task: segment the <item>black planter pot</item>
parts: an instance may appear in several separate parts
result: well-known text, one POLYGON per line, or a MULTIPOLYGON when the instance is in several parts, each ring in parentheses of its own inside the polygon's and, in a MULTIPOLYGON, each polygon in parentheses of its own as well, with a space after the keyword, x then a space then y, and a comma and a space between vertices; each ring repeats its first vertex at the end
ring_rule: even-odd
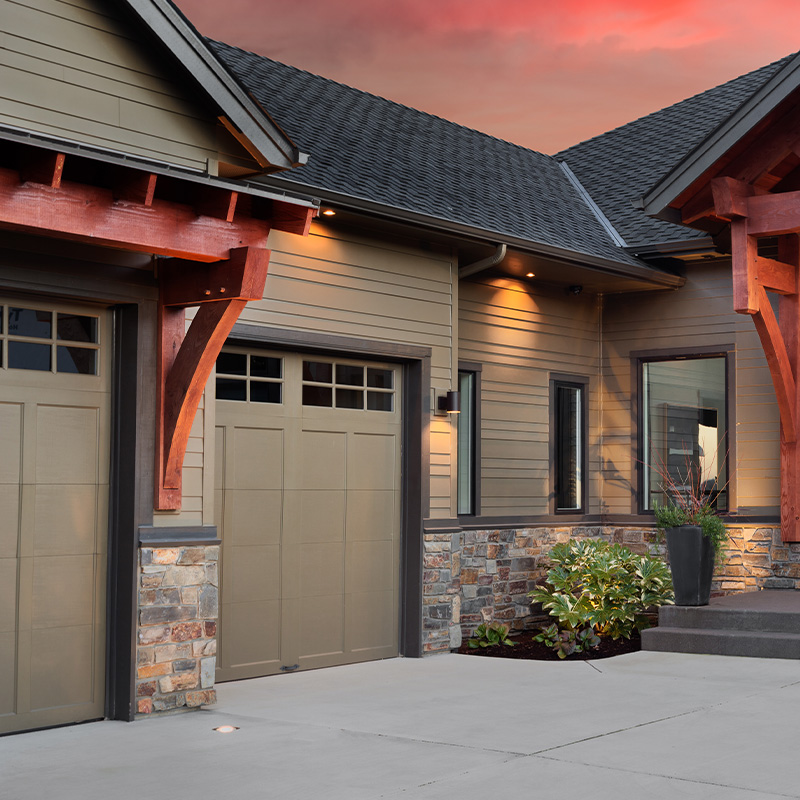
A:
POLYGON ((666 529, 667 546, 675 596, 675 604, 681 606, 701 606, 709 603, 711 585, 714 569, 715 555, 713 545, 708 537, 704 536, 699 526, 684 525, 679 527, 666 529))

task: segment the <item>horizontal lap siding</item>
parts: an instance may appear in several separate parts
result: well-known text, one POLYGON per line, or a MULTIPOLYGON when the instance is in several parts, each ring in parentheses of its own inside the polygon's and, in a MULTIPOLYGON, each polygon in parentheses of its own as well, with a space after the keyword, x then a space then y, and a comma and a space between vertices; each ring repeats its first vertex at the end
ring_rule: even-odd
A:
POLYGON ((549 384, 551 372, 588 377, 588 424, 589 452, 588 477, 589 512, 599 511, 598 475, 599 407, 598 403, 599 313, 596 297, 568 295, 561 291, 534 285, 527 292, 522 283, 491 281, 486 283, 466 282, 460 283, 459 359, 481 363, 481 514, 494 517, 550 513, 549 413, 549 384))
POLYGON ((24 5, 12 0, 0 0, 0 17, 4 21, 0 38, 0 122, 25 129, 204 170, 208 159, 217 157, 217 121, 198 106, 194 99, 168 77, 177 68, 163 63, 152 42, 134 41, 136 30, 114 18, 112 6, 88 0, 26 0, 24 5))
POLYGON ((634 408, 631 407, 631 351, 672 349, 690 351, 695 348, 735 344, 735 364, 736 416, 734 478, 739 508, 776 508, 779 504, 779 422, 772 383, 755 327, 749 317, 733 313, 730 264, 687 267, 687 284, 678 291, 607 296, 604 310, 604 393, 603 400, 604 446, 603 493, 609 513, 631 514, 635 477, 634 408))
MULTIPOLYGON (((323 223, 315 223, 309 236, 304 238, 275 231, 270 234, 270 263, 263 301, 248 304, 239 321, 292 330, 353 337, 357 339, 431 347, 431 381, 433 386, 450 387, 452 379, 451 261, 449 254, 438 254, 403 243, 392 244, 355 235, 341 236, 333 234, 323 223)), ((430 430, 431 485, 431 516, 441 518, 451 516, 451 431, 448 419, 434 417, 430 430)))

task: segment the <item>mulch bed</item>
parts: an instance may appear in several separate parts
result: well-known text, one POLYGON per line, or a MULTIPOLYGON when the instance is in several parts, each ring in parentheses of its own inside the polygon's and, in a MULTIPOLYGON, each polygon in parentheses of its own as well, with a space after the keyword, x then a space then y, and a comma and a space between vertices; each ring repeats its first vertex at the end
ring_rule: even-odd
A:
POLYGON ((514 642, 514 646, 500 645, 484 648, 471 649, 466 638, 457 652, 463 654, 488 657, 549 661, 586 661, 608 658, 641 650, 641 639, 639 634, 634 634, 629 640, 623 639, 614 640, 607 638, 603 638, 599 647, 583 653, 573 654, 563 659, 559 659, 555 651, 543 644, 533 641, 533 636, 537 632, 533 631, 522 634, 516 634, 509 637, 514 642))

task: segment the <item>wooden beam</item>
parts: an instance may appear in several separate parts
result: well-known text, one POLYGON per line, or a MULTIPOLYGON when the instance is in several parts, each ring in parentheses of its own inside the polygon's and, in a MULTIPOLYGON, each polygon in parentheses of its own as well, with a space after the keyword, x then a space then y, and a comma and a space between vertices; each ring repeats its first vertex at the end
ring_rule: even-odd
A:
POLYGON ((755 265, 757 254, 757 240, 749 235, 748 220, 736 218, 731 223, 732 274, 734 310, 739 313, 756 314, 759 309, 759 296, 757 292, 757 282, 755 278, 755 265))
POLYGON ((112 195, 115 200, 137 203, 147 206, 152 206, 157 182, 157 175, 152 173, 144 173, 139 171, 127 169, 118 169, 114 177, 112 195))
POLYGON ((65 161, 65 154, 41 150, 27 150, 24 156, 19 175, 19 180, 23 182, 29 182, 44 185, 53 188, 60 188, 65 161))
POLYGON ((766 289, 784 295, 790 295, 797 293, 797 267, 791 265, 784 262, 760 256, 755 256, 755 280, 766 289))
POLYGON ((764 236, 800 233, 800 191, 777 194, 767 194, 746 198, 746 212, 748 233, 754 236, 764 236))
MULTIPOLYGON (((232 253, 232 269, 240 284, 239 297, 218 299, 201 304, 185 336, 185 310, 164 303, 163 298, 182 296, 193 306, 196 280, 180 263, 164 270, 160 276, 159 341, 157 368, 157 414, 155 507, 160 510, 176 510, 181 504, 182 467, 191 427, 202 395, 221 348, 249 298, 262 298, 266 278, 269 255, 266 251, 243 248, 232 253), (173 284, 189 283, 185 289, 173 284)), ((218 276, 228 262, 211 265, 208 270, 218 276)))
POLYGON ((188 206, 157 199, 149 206, 124 202, 115 202, 111 190, 64 182, 58 191, 32 183, 20 184, 18 173, 0 168, 0 227, 10 228, 128 250, 200 261, 217 261, 227 258, 231 249, 241 246, 265 249, 270 226, 269 221, 241 218, 232 223, 209 216, 199 216, 188 206))
POLYGON ((680 209, 683 224, 690 225, 697 220, 713 216, 716 216, 714 202, 714 198, 709 184, 704 184, 700 191, 683 204, 680 209))
POLYGON ((755 193, 754 187, 729 177, 719 177, 711 180, 710 184, 711 188, 716 216, 726 220, 731 220, 748 216, 747 198, 755 193))
POLYGON ((274 229, 304 236, 308 235, 311 223, 318 213, 318 209, 305 207, 283 202, 274 201, 271 222, 274 229))
POLYGON ((159 270, 161 289, 160 302, 163 306, 178 307, 187 307, 220 300, 259 300, 263 297, 264 282, 253 284, 253 275, 266 277, 270 251, 247 248, 238 248, 230 251, 230 257, 225 261, 205 263, 176 259, 162 260, 159 265, 159 270), (254 259, 260 261, 256 272, 253 263, 254 259))
POLYGON ((193 203, 196 212, 200 215, 210 216, 229 222, 233 222, 239 194, 235 191, 212 187, 201 187, 195 192, 193 203))

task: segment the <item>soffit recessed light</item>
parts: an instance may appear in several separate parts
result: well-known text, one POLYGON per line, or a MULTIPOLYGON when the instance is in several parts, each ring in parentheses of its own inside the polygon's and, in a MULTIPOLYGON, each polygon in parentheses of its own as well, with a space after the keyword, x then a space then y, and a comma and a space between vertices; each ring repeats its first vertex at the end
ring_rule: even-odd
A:
POLYGON ((526 275, 526 277, 531 278, 535 277, 535 274, 531 272, 528 272, 526 275))
POLYGON ((326 209, 322 211, 322 214, 326 216, 333 216, 336 214, 335 210, 331 209, 326 209))

